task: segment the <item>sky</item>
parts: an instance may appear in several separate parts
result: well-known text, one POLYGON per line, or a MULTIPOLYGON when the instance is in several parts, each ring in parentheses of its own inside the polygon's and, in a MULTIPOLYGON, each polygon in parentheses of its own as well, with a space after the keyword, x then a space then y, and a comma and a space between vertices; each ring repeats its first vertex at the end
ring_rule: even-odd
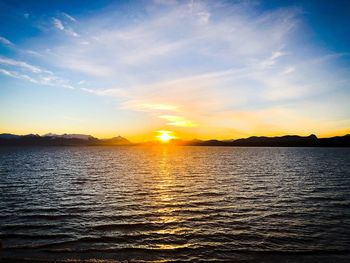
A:
POLYGON ((307 135, 312 134, 322 137, 349 134, 350 127, 350 1, 311 0, 307 1, 180 1, 173 0, 119 1, 102 0, 92 1, 6 1, 0 0, 0 133, 30 134, 71 133, 90 134, 101 139, 121 135, 133 141, 146 141, 159 136, 159 131, 164 130, 181 139, 233 139, 258 135, 273 136, 289 134, 307 135))

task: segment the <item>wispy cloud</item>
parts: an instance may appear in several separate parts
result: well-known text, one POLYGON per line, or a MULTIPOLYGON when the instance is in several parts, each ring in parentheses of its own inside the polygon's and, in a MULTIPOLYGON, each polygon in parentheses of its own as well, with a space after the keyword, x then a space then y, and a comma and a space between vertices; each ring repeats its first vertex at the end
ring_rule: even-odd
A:
POLYGON ((154 112, 165 111, 176 112, 178 111, 178 107, 175 105, 168 104, 154 103, 147 103, 140 101, 130 100, 124 103, 123 102, 122 108, 125 109, 130 109, 139 111, 154 112))
POLYGON ((162 115, 158 118, 164 119, 168 121, 167 124, 172 126, 187 127, 194 127, 198 126, 197 124, 181 116, 171 115, 162 115))
POLYGON ((44 73, 52 74, 52 72, 46 70, 40 69, 40 68, 27 63, 28 62, 20 61, 8 58, 0 57, 0 64, 14 66, 19 67, 23 69, 28 70, 34 73, 41 73, 46 72, 44 73))
POLYGON ((37 84, 41 85, 54 86, 70 89, 74 89, 74 87, 64 80, 54 76, 30 76, 26 74, 19 72, 11 70, 0 68, 0 74, 10 77, 27 81, 37 84))
POLYGON ((11 77, 24 80, 29 81, 33 83, 39 84, 39 82, 27 75, 19 73, 20 72, 12 71, 0 68, 0 74, 1 74, 11 77))
POLYGON ((54 73, 48 70, 40 68, 40 67, 32 65, 24 61, 17 60, 9 58, 4 57, 0 57, 0 63, 3 67, 7 67, 6 69, 4 68, 0 69, 0 74, 19 79, 29 81, 36 84, 52 86, 56 86, 65 88, 74 89, 73 85, 70 85, 68 81, 56 76, 54 73))
POLYGON ((4 37, 0 36, 0 44, 4 45, 19 53, 26 54, 34 55, 36 56, 40 56, 40 53, 29 49, 24 49, 20 48, 8 39, 4 37))
POLYGON ((52 22, 55 28, 66 33, 67 34, 74 37, 78 37, 79 35, 79 34, 75 32, 72 28, 66 27, 65 27, 63 23, 60 19, 56 18, 54 18, 53 17, 52 22))
POLYGON ((74 22, 78 21, 72 16, 68 14, 63 12, 62 15, 69 20, 73 22, 74 22))
POLYGON ((58 29, 63 31, 65 28, 61 20, 57 19, 58 18, 53 18, 53 25, 58 29))
MULTIPOLYGON (((101 96, 109 96, 118 98, 119 97, 127 97, 127 93, 124 90, 120 89, 115 89, 117 88, 111 89, 98 89, 80 88, 83 91, 95 94, 101 96)), ((83 82, 82 84, 80 80, 78 84, 82 85, 85 83, 83 82)))
POLYGON ((285 55, 285 53, 280 51, 274 51, 269 58, 263 61, 262 62, 261 64, 262 68, 267 68, 272 66, 277 63, 278 58, 279 58, 285 55))
POLYGON ((289 74, 295 71, 295 67, 293 66, 288 66, 283 72, 283 74, 289 74))
POLYGON ((133 68, 151 69, 164 66, 164 70, 171 67, 176 70, 181 65, 192 72, 196 71, 213 70, 212 67, 227 65, 232 66, 249 63, 256 59, 260 59, 275 52, 270 59, 275 60, 279 54, 277 50, 283 45, 284 38, 293 28, 294 23, 293 16, 293 11, 288 12, 274 13, 261 17, 255 21, 250 19, 246 11, 239 12, 232 8, 229 12, 224 8, 212 10, 204 3, 195 5, 179 4, 165 12, 156 12, 150 15, 150 19, 143 21, 134 25, 125 27, 115 26, 104 27, 106 19, 101 23, 98 18, 90 20, 88 24, 84 22, 84 30, 89 29, 89 37, 84 40, 90 44, 81 48, 80 41, 76 43, 69 42, 69 46, 56 47, 55 52, 60 55, 63 61, 57 61, 75 70, 100 76, 102 71, 105 75, 112 75, 120 71, 130 74, 133 68), (212 20, 209 19, 212 14, 216 17, 212 20), (190 61, 196 61, 203 64, 196 64, 190 61), (260 39, 267 39, 261 42, 260 39))
POLYGON ((11 41, 4 37, 0 36, 0 43, 4 45, 10 46, 14 46, 14 45, 11 41))

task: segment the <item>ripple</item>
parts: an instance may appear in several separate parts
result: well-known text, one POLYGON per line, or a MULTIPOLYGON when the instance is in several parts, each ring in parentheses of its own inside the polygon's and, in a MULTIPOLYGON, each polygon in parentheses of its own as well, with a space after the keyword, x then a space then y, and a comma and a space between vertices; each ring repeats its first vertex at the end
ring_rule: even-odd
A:
POLYGON ((307 262, 324 257, 329 262, 348 262, 350 258, 350 149, 322 148, 253 148, 179 147, 172 149, 151 149, 140 147, 59 147, 51 148, 29 147, 25 149, 0 149, 0 237, 3 248, 1 253, 3 258, 38 258, 62 261, 69 260, 92 259, 101 260, 116 259, 140 262, 205 261, 294 262, 307 262))

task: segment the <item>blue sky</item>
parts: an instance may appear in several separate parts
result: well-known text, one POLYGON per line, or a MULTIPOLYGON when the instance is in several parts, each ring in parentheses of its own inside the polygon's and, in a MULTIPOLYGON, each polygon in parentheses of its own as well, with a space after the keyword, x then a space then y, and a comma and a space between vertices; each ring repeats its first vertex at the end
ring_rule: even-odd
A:
POLYGON ((156 0, 152 1, 0 1, 1 18, 0 29, 0 132, 23 133, 83 133, 101 137, 122 135, 137 141, 150 139, 157 135, 157 130, 168 130, 178 137, 187 139, 194 138, 235 138, 256 135, 307 134, 314 133, 320 136, 326 136, 350 133, 349 85, 350 81, 350 1, 194 1, 156 0))

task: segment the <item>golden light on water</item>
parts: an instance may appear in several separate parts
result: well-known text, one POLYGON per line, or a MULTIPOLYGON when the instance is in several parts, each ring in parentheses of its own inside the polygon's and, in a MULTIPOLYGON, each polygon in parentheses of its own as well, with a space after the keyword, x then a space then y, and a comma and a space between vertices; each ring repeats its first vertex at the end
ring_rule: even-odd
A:
POLYGON ((165 130, 156 131, 159 133, 159 134, 160 135, 156 136, 162 143, 167 143, 171 140, 175 138, 177 138, 171 134, 173 133, 173 132, 165 130))

